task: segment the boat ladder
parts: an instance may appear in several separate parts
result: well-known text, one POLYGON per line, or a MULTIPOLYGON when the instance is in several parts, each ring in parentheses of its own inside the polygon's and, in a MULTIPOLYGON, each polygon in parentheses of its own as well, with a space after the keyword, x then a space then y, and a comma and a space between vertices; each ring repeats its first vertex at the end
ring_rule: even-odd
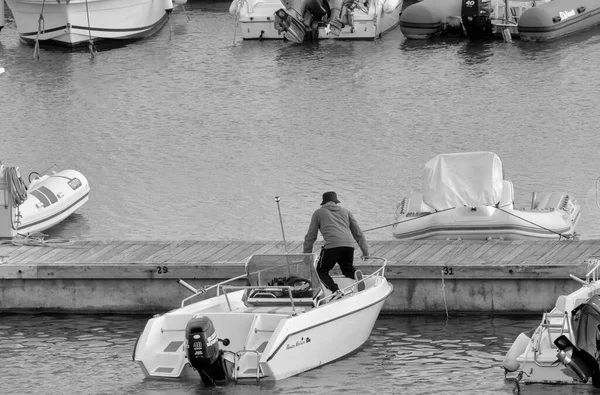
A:
POLYGON ((574 336, 570 321, 568 312, 563 312, 559 313, 544 313, 542 321, 540 325, 541 328, 537 342, 534 346, 534 360, 537 365, 541 367, 554 366, 557 361, 554 361, 550 363, 546 362, 540 362, 537 357, 541 354, 540 350, 543 348, 541 346, 544 330, 547 334, 546 338, 548 342, 547 346, 543 347, 551 350, 555 350, 558 354, 558 348, 553 343, 553 339, 565 334, 574 340, 574 336), (560 322, 551 323, 552 318, 558 318, 560 322))
POLYGON ((236 352, 234 362, 233 377, 236 382, 240 379, 255 379, 257 384, 264 375, 260 366, 260 359, 274 331, 273 330, 262 327, 262 315, 256 315, 250 329, 243 349, 236 352))

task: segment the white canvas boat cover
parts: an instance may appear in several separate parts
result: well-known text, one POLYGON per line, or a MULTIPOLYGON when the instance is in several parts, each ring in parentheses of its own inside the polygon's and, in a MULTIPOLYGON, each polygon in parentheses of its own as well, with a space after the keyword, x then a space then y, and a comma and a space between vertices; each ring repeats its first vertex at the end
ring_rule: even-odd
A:
POLYGON ((502 163, 499 157, 491 152, 471 152, 467 153, 439 154, 425 164, 422 182, 423 202, 432 208, 438 211, 455 207, 473 207, 481 205, 496 205, 500 200, 503 183, 503 176, 502 163))

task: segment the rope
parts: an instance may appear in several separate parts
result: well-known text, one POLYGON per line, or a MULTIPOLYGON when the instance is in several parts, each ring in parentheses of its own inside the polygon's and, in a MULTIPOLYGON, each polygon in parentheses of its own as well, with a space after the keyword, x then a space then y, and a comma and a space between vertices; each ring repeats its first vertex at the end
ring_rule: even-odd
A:
POLYGON ((444 271, 443 269, 441 270, 442 276, 442 286, 441 290, 442 290, 445 308, 446 318, 446 325, 448 322, 449 316, 446 297, 445 290, 444 275, 444 271))
MULTIPOLYGON (((365 230, 363 230, 363 232, 367 232, 379 229, 386 227, 393 226, 402 223, 407 222, 421 218, 421 216, 417 217, 416 217, 409 219, 388 224, 373 228, 365 230)), ((434 212, 428 215, 432 215, 446 211, 454 209, 456 207, 453 207, 446 209, 434 212)))
POLYGON ((8 186, 8 190, 14 206, 19 206, 27 200, 27 188, 25 184, 21 178, 18 171, 16 167, 7 167, 5 173, 8 186))
POLYGON ((34 59, 39 60, 40 55, 39 42, 39 37, 42 30, 45 32, 45 26, 43 14, 45 4, 45 0, 43 0, 42 7, 41 6, 40 16, 38 20, 38 28, 34 49, 34 53, 33 55, 34 59))
POLYGON ((10 244, 16 246, 44 246, 65 245, 69 245, 73 244, 73 241, 66 239, 51 239, 47 240, 43 239, 48 235, 41 233, 33 233, 25 235, 19 234, 11 239, 9 240, 0 240, 0 244, 10 244))
POLYGON ((94 59, 96 52, 95 47, 91 34, 91 30, 89 14, 88 1, 88 0, 85 1, 86 6, 86 10, 88 26, 88 30, 89 42, 88 47, 90 51, 92 59, 93 57, 94 59))

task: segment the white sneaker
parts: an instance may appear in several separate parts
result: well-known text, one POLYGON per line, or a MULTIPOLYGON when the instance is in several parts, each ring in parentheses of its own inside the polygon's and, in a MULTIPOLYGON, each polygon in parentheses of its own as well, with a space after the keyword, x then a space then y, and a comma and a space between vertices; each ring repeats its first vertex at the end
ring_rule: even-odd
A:
POLYGON ((355 279, 357 282, 357 292, 360 292, 365 290, 365 283, 363 280, 363 275, 361 270, 356 270, 355 273, 355 279))

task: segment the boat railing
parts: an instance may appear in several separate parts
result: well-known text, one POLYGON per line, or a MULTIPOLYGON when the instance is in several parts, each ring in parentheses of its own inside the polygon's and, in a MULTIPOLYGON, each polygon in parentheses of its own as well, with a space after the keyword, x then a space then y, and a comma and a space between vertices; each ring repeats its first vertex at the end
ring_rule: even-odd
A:
MULTIPOLYGON (((247 279, 249 275, 262 273, 274 269, 297 264, 296 262, 279 265, 254 272, 243 274, 206 287, 196 288, 179 278, 177 282, 194 294, 182 300, 181 307, 184 307, 189 304, 199 296, 207 293, 212 290, 216 290, 216 296, 220 296, 222 291, 225 295, 226 301, 231 311, 230 302, 225 291, 233 290, 234 288, 238 290, 255 288, 260 289, 269 289, 278 288, 280 291, 288 294, 292 300, 292 307, 294 307, 293 300, 291 293, 293 287, 287 286, 232 286, 231 283, 240 280, 247 279)), ((382 260, 382 266, 370 274, 364 276, 363 281, 372 277, 384 277, 387 264, 387 259, 375 256, 369 256, 368 260, 382 260)), ((358 281, 340 290, 346 295, 352 294, 358 281)), ((316 306, 331 300, 336 294, 331 294, 317 302, 316 306)))
MULTIPOLYGON (((356 281, 340 290, 345 296, 353 294, 359 282, 373 277, 384 278, 385 276, 385 271, 387 264, 387 259, 382 257, 374 256, 369 256, 368 259, 371 260, 382 260, 382 266, 378 269, 370 274, 364 275, 362 280, 356 281)), ((324 303, 331 301, 337 294, 333 293, 317 301, 317 307, 324 303)))

